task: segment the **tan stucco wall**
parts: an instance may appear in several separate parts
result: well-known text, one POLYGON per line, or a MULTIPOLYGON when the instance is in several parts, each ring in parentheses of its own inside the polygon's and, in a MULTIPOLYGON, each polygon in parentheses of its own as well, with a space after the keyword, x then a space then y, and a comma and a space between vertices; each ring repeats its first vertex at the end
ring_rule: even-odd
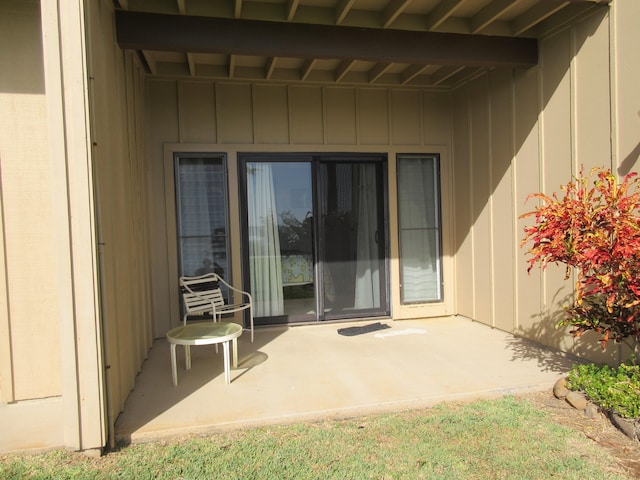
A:
POLYGON ((147 82, 147 118, 149 137, 147 152, 151 168, 149 177, 151 197, 153 293, 155 334, 162 335, 179 321, 179 297, 177 287, 177 258, 173 183, 173 151, 223 152, 228 154, 231 236, 234 282, 240 284, 240 243, 236 152, 382 152, 388 154, 392 305, 393 318, 412 318, 452 314, 452 260, 449 229, 451 212, 450 171, 450 101, 448 93, 421 90, 412 88, 395 89, 341 86, 299 85, 153 79, 147 82), (444 224, 446 301, 437 305, 401 306, 399 300, 395 155, 410 152, 440 153, 442 163, 444 224))
MULTIPOLYGON (((538 66, 527 71, 511 73, 490 72, 454 92, 453 141, 455 208, 456 282, 456 312, 476 320, 597 361, 616 361, 619 357, 615 345, 603 353, 589 334, 575 342, 564 329, 555 329, 564 304, 571 301, 572 282, 564 280, 564 268, 551 266, 542 274, 537 268, 527 275, 525 249, 519 247, 527 220, 517 219, 520 215, 532 209, 533 203, 524 203, 528 194, 540 191, 553 193, 583 166, 588 170, 593 166, 617 167, 613 155, 616 150, 638 151, 638 95, 633 80, 639 67, 631 62, 631 53, 639 46, 637 30, 630 21, 610 36, 610 16, 602 11, 540 41, 540 61, 538 66), (620 97, 612 106, 610 71, 611 45, 621 51, 617 63, 620 71, 618 93, 620 97), (612 118, 620 118, 617 133, 612 128, 612 118), (617 137, 612 151, 612 135, 617 137)), ((614 8, 624 9, 613 17, 638 18, 639 2, 615 2, 614 8)))

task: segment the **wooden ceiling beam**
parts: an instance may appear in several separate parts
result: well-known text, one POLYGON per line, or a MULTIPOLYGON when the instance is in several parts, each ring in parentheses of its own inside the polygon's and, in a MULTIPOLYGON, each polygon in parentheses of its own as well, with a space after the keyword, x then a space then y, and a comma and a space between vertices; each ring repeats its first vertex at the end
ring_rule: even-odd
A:
POLYGON ((354 60, 343 60, 336 69, 335 74, 335 81, 338 82, 342 81, 347 74, 353 66, 355 62, 354 60))
POLYGON ((501 16, 510 10, 523 0, 495 0, 486 6, 471 18, 471 33, 476 33, 485 28, 501 16))
POLYGON ((386 28, 390 26, 406 8, 412 0, 394 0, 385 10, 383 14, 383 27, 386 28))
POLYGON ((373 83, 385 74, 392 65, 391 63, 379 63, 370 70, 368 74, 368 79, 369 83, 373 83))
POLYGON ((345 19, 348 14, 351 10, 352 7, 356 0, 343 0, 337 8, 336 13, 336 24, 341 24, 345 19))
POLYGON ((523 33, 552 15, 558 12, 571 3, 569 0, 546 0, 535 5, 533 8, 512 21, 512 31, 513 35, 519 35, 523 33))
POLYGON ((203 53, 219 53, 239 55, 259 55, 271 57, 330 59, 344 59, 425 65, 464 65, 488 67, 493 66, 527 68, 537 64, 538 58, 537 41, 534 39, 432 32, 407 31, 391 29, 380 29, 327 25, 303 24, 180 15, 172 15, 116 10, 116 32, 119 46, 124 49, 203 53))
POLYGON ((446 20, 453 15, 456 11, 466 0, 442 0, 442 2, 428 15, 426 24, 427 30, 432 30, 438 27, 446 20))
POLYGON ((287 9, 287 21, 291 22, 294 18, 296 13, 299 6, 299 0, 290 0, 287 9))

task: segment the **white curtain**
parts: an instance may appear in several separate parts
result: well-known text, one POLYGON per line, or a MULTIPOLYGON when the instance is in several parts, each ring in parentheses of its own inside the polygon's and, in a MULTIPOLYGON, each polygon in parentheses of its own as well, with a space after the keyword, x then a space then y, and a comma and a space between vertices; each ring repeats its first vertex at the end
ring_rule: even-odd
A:
POLYGON ((379 248, 377 242, 382 240, 376 238, 379 234, 377 230, 377 198, 375 165, 371 164, 355 165, 358 192, 357 255, 355 296, 354 307, 358 309, 380 308, 380 273, 379 248))
POLYGON ((180 161, 179 166, 179 182, 178 186, 180 197, 180 229, 183 275, 195 275, 207 260, 213 261, 211 249, 211 234, 215 227, 212 221, 215 210, 211 193, 212 179, 217 172, 214 171, 215 165, 200 159, 187 158, 180 161))
POLYGON ((399 173, 400 240, 402 288, 402 301, 407 303, 439 300, 441 296, 438 239, 438 212, 435 161, 432 157, 409 157, 399 159, 399 173))
POLYGON ((247 163, 248 226, 249 234, 249 249, 251 288, 255 305, 255 317, 283 315, 284 311, 281 258, 276 205, 272 169, 270 163, 247 163))

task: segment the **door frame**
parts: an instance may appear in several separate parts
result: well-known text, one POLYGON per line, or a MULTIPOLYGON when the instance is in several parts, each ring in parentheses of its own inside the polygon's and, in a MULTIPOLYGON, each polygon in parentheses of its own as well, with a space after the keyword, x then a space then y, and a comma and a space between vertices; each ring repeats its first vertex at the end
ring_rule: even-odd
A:
POLYGON ((293 162, 309 162, 311 167, 313 197, 314 251, 314 278, 324 278, 319 252, 324 250, 324 243, 321 237, 318 217, 319 209, 319 188, 320 184, 319 167, 323 162, 330 163, 333 159, 342 163, 363 163, 365 159, 380 166, 380 176, 376 175, 376 181, 383 200, 378 203, 384 233, 380 236, 383 242, 381 264, 382 270, 380 278, 380 308, 333 316, 325 317, 323 299, 324 291, 322 282, 314 282, 316 301, 316 312, 313 317, 303 318, 294 317, 291 322, 288 315, 273 317, 254 317, 255 325, 302 324, 314 324, 322 322, 350 321, 361 318, 387 318, 391 316, 392 302, 391 294, 390 241, 389 194, 388 190, 389 166, 388 154, 384 152, 272 152, 249 151, 251 152, 237 152, 238 189, 240 206, 241 240, 243 289, 250 289, 248 226, 246 167, 248 162, 255 161, 284 163, 293 162))

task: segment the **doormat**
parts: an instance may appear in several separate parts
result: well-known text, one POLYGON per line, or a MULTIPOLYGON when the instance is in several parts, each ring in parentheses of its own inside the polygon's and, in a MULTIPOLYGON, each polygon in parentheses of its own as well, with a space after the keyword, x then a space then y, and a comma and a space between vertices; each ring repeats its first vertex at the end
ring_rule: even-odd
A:
POLYGON ((345 336, 354 336, 372 332, 375 331, 391 328, 390 326, 378 322, 376 323, 362 326, 358 326, 343 328, 337 330, 338 334, 345 336))

